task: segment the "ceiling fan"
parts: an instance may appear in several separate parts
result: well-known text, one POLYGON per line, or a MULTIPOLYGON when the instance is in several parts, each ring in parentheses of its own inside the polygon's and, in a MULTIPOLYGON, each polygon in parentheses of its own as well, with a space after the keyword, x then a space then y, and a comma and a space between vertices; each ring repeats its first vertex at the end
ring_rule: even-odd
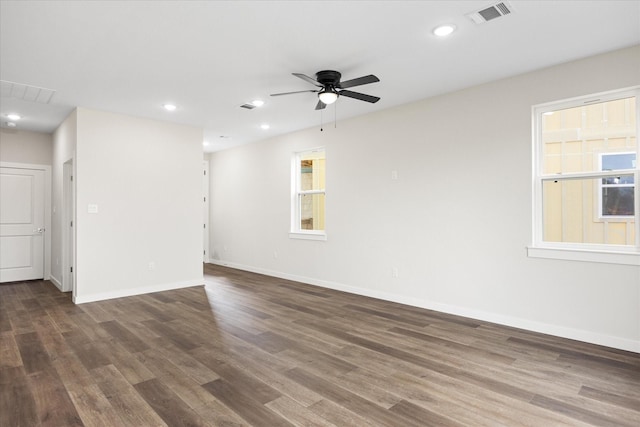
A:
POLYGON ((271 94, 271 96, 277 96, 310 92, 318 93, 318 102, 315 109, 320 110, 324 109, 326 105, 334 103, 340 95, 355 99, 372 103, 379 101, 379 97, 351 91, 345 89, 357 86, 363 85, 380 81, 375 75, 368 75, 353 79, 341 82, 341 73, 333 70, 324 70, 316 73, 316 79, 300 73, 291 73, 295 76, 310 83, 319 88, 314 90, 308 90, 271 94))

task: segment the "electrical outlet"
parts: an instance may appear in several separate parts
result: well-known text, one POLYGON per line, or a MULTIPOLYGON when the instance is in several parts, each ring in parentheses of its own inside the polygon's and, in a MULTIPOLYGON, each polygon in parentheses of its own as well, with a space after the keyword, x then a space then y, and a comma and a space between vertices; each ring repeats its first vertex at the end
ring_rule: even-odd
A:
POLYGON ((398 278, 399 276, 399 274, 398 267, 393 267, 392 270, 392 277, 394 278, 398 278))
POLYGON ((153 262, 149 262, 148 266, 149 270, 155 270, 156 268, 155 262, 151 261, 153 262))

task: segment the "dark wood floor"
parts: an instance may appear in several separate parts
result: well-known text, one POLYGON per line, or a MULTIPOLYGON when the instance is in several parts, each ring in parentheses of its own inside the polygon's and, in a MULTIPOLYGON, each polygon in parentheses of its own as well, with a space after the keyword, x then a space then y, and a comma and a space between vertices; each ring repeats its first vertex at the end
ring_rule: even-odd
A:
POLYGON ((635 426, 640 426, 640 355, 552 337, 220 267, 205 266, 206 286, 78 305, 46 281, 0 285, 0 426, 7 426, 292 426, 635 426))

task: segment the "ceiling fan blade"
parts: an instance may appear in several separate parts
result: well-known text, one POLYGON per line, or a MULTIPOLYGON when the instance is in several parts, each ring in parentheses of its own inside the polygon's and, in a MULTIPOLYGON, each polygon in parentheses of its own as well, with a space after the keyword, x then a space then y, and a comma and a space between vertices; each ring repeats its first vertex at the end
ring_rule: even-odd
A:
POLYGON ((312 84, 319 87, 323 87, 323 85, 322 85, 314 79, 310 77, 300 73, 291 73, 295 76, 312 84))
POLYGON ((375 103, 381 99, 378 97, 360 93, 347 90, 342 90, 338 92, 340 96, 344 96, 372 103, 375 103))
POLYGON ((315 110, 321 110, 326 108, 326 104, 319 100, 315 108, 315 110))
POLYGON ((381 81, 374 75, 368 75, 361 77, 357 78, 343 82, 340 82, 338 86, 340 88, 348 88, 381 81))
POLYGON ((278 96, 294 94, 300 93, 317 92, 319 91, 315 90, 304 90, 302 91, 297 91, 281 93, 272 94, 269 96, 278 96))

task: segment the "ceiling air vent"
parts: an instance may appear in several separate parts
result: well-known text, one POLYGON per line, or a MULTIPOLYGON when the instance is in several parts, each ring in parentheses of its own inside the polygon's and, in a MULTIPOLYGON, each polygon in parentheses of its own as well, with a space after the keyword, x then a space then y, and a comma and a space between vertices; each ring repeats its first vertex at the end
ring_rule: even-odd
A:
POLYGON ((477 24, 481 24, 492 20, 513 13, 513 8, 509 3, 505 2, 500 2, 480 10, 466 15, 468 17, 477 24))
POLYGON ((0 92, 2 97, 9 97, 19 99, 30 102, 34 102, 44 104, 49 104, 56 91, 54 90, 9 81, 1 80, 0 83, 0 92))

